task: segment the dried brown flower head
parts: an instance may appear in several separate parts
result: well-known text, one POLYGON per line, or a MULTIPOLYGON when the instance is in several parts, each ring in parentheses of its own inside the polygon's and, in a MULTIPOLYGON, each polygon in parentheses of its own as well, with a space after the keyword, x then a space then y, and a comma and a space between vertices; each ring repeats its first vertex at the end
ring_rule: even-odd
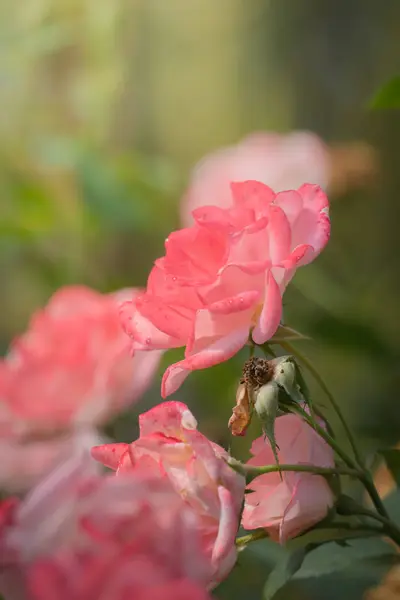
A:
POLYGON ((243 368, 243 372, 239 384, 236 395, 236 404, 232 411, 232 415, 228 423, 228 425, 233 436, 244 436, 250 423, 254 404, 254 392, 270 381, 274 371, 273 365, 266 359, 253 357, 246 361, 243 368))

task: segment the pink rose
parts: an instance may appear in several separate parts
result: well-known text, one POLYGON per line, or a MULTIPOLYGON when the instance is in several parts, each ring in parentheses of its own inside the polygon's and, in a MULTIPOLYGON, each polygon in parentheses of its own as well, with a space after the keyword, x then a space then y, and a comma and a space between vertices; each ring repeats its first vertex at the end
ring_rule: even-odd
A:
POLYGON ((137 472, 118 477, 92 475, 93 466, 82 459, 67 461, 18 505, 7 508, 0 533, 0 591, 10 600, 98 600, 148 600, 185 598, 184 592, 193 592, 197 600, 206 600, 205 585, 210 576, 210 565, 203 553, 197 534, 196 516, 173 489, 167 479, 137 472))
MULTIPOLYGON (((282 543, 306 530, 323 519, 334 502, 334 495, 329 485, 323 476, 306 473, 284 471, 281 478, 279 473, 271 473, 258 476, 247 486, 252 492, 247 494, 241 525, 246 529, 266 528, 272 538, 282 543)), ((296 415, 287 415, 275 419, 275 434, 278 447, 278 455, 280 464, 306 464, 329 468, 334 467, 334 457, 332 449, 312 428, 296 415)), ((254 457, 246 464, 260 466, 275 464, 275 459, 269 442, 260 436, 253 442, 251 450, 254 457)))
POLYGON ((204 552, 209 558, 213 567, 212 584, 220 581, 225 577, 234 565, 236 558, 235 540, 245 485, 244 478, 232 470, 222 458, 228 455, 221 447, 211 442, 197 430, 197 422, 185 404, 177 402, 166 402, 139 416, 140 430, 140 438, 131 444, 107 444, 92 449, 93 457, 119 473, 145 471, 163 479, 167 478, 189 506, 195 511, 198 519, 204 552))
POLYGON ((157 260, 149 277, 146 291, 121 306, 121 316, 124 328, 132 338, 134 351, 186 346, 185 359, 167 368, 162 381, 162 394, 165 398, 177 389, 192 370, 208 368, 230 358, 247 343, 250 331, 255 342, 260 345, 273 336, 280 322, 282 310, 282 294, 298 267, 312 261, 326 245, 330 232, 327 197, 318 186, 305 184, 296 191, 288 191, 275 194, 270 188, 259 182, 232 183, 232 208, 205 206, 194 211, 195 225, 172 233, 166 241, 166 256, 157 260))
POLYGON ((55 293, 45 308, 32 317, 28 331, 13 342, 9 355, 0 363, 0 421, 16 432, 46 431, 67 428, 77 423, 91 424, 104 422, 110 415, 136 400, 150 382, 158 363, 159 355, 137 353, 132 360, 118 317, 119 303, 136 292, 130 289, 115 294, 103 295, 84 287, 65 287, 55 293))
POLYGON ((204 205, 216 205, 225 209, 231 205, 230 181, 256 180, 266 184, 277 192, 297 188, 305 182, 313 182, 326 189, 331 176, 331 170, 329 153, 323 141, 311 132, 296 131, 288 134, 280 134, 272 132, 259 132, 250 135, 235 145, 217 150, 201 160, 195 168, 187 191, 181 205, 182 221, 186 227, 193 223, 192 211, 204 205))
POLYGON ((0 455, 7 456, 7 460, 2 461, 0 468, 0 489, 6 490, 10 493, 23 493, 30 489, 44 476, 53 470, 55 466, 73 454, 83 452, 90 454, 90 448, 95 444, 103 443, 104 439, 95 428, 78 428, 63 432, 57 432, 53 435, 32 437, 12 436, 0 438, 0 455))
POLYGON ((103 295, 84 287, 66 287, 56 292, 45 308, 34 315, 27 332, 15 340, 7 357, 0 362, 0 452, 9 458, 0 465, 0 487, 13 491, 25 490, 44 474, 74 446, 80 446, 84 438, 92 437, 92 444, 100 442, 93 427, 106 421, 110 416, 138 399, 151 381, 159 362, 160 352, 150 353, 136 352, 132 358, 126 336, 121 326, 118 311, 120 302, 133 294, 134 290, 125 290, 115 294, 103 295))

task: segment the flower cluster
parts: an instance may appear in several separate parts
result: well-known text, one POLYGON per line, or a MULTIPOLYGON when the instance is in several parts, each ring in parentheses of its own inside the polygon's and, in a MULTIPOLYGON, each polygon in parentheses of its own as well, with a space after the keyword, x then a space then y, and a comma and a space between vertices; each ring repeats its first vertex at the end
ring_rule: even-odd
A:
MULTIPOLYGON (((341 514, 335 478, 342 473, 360 478, 378 509, 381 530, 399 542, 400 534, 381 507, 370 476, 355 449, 353 461, 338 444, 318 407, 314 406, 287 335, 297 333, 282 324, 282 297, 297 268, 313 261, 325 247, 330 234, 327 197, 320 185, 301 183, 305 157, 298 148, 308 144, 315 157, 316 180, 325 186, 324 151, 318 140, 304 133, 290 138, 254 136, 235 149, 226 150, 199 167, 184 203, 193 213, 184 217, 188 225, 167 238, 165 255, 156 261, 144 290, 128 289, 106 296, 80 286, 60 289, 44 309, 35 314, 26 333, 16 340, 0 366, 0 449, 9 459, 0 466, 0 486, 28 494, 0 503, 0 593, 10 600, 210 600, 209 592, 228 576, 237 561, 237 548, 263 536, 284 545, 308 532, 328 516, 341 514), (228 428, 234 436, 246 435, 253 415, 258 418, 261 436, 252 441, 248 463, 241 463, 199 431, 195 417, 185 403, 174 401, 161 402, 139 415, 139 437, 130 443, 104 443, 96 429, 119 411, 138 400, 151 381, 164 349, 185 347, 185 358, 167 368, 161 384, 163 398, 175 392, 191 371, 208 368, 230 358, 245 346, 249 346, 228 428), (257 176, 264 167, 266 147, 274 148, 282 170, 276 173, 276 192, 262 182, 272 178, 257 176), (227 182, 241 170, 261 179, 227 182), (288 355, 275 354, 270 345, 279 344, 288 355), (287 165, 277 156, 290 148, 287 165), (296 189, 285 190, 289 172, 296 189), (237 539, 239 527, 252 532, 237 539), (343 462, 336 466, 334 451, 343 462)), ((354 522, 338 523, 348 532, 354 522)))
POLYGON ((262 344, 271 338, 278 328, 282 314, 282 295, 297 268, 312 261, 326 245, 330 232, 327 197, 319 186, 306 184, 295 191, 276 193, 260 182, 248 181, 231 184, 233 204, 228 208, 205 206, 197 209, 192 213, 196 223, 191 227, 172 233, 167 240, 165 257, 157 260, 148 280, 146 291, 121 306, 122 324, 132 340, 133 350, 152 350, 186 346, 185 359, 167 368, 162 381, 162 396, 166 397, 176 391, 191 371, 210 367, 230 358, 248 342, 250 330, 254 343, 262 344))
MULTIPOLYGON (((199 516, 202 527, 201 536, 205 545, 205 552, 211 559, 215 569, 214 580, 219 581, 228 573, 235 561, 234 539, 236 534, 241 505, 244 499, 242 525, 246 529, 266 528, 272 538, 282 543, 307 529, 325 517, 334 500, 334 494, 323 476, 299 472, 271 473, 258 476, 247 487, 252 492, 243 496, 244 482, 225 462, 228 456, 224 450, 197 431, 197 423, 188 407, 178 402, 165 402, 140 416, 140 438, 130 444, 107 444, 93 448, 92 455, 106 466, 115 470, 117 475, 144 471, 171 482, 174 488, 199 516)), ((279 462, 295 465, 312 465, 318 467, 334 467, 333 451, 308 424, 296 415, 287 415, 277 418, 275 427, 279 462)), ((270 445, 262 436, 253 441, 251 451, 254 457, 246 464, 260 466, 273 464, 275 459, 270 445)))

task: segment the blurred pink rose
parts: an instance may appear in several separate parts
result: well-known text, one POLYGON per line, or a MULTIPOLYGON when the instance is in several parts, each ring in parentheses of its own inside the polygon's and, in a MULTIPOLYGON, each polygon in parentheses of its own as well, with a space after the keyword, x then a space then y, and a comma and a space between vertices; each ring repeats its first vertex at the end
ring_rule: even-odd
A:
POLYGON ((108 444, 93 448, 92 453, 95 459, 120 473, 142 470, 162 478, 167 478, 189 506, 194 510, 199 519, 200 533, 205 553, 211 560, 213 567, 212 583, 220 582, 230 571, 236 560, 235 538, 237 531, 245 484, 244 478, 232 470, 222 458, 227 456, 225 450, 210 441, 197 430, 197 422, 186 405, 178 402, 166 402, 139 416, 140 430, 140 438, 131 444, 108 444))
POLYGON ((20 493, 31 489, 42 477, 48 473, 59 463, 75 453, 86 452, 89 456, 91 447, 104 441, 104 437, 93 427, 72 429, 64 432, 57 432, 51 436, 44 437, 36 436, 32 437, 18 436, 11 436, 0 439, 0 455, 7 456, 7 460, 2 461, 0 468, 0 489, 13 493, 20 493))
POLYGON ((261 344, 273 336, 280 322, 282 310, 282 294, 298 267, 312 261, 326 245, 330 232, 327 197, 318 186, 306 184, 295 191, 276 193, 260 182, 247 181, 232 184, 233 203, 231 208, 225 209, 214 206, 205 206, 194 211, 195 223, 192 227, 173 232, 166 241, 166 256, 157 260, 148 280, 146 292, 138 295, 121 307, 121 316, 124 327, 133 340, 133 350, 145 350, 186 346, 185 359, 169 367, 163 377, 162 394, 165 398, 177 389, 192 370, 207 368, 229 359, 246 344, 251 329, 254 342, 261 344))
POLYGON ((7 507, 0 532, 0 591, 10 600, 146 600, 188 598, 184 593, 192 592, 197 600, 206 600, 207 596, 203 589, 210 576, 210 565, 203 553, 197 535, 196 516, 173 489, 166 478, 155 478, 142 472, 126 474, 122 477, 100 476, 92 473, 95 463, 82 459, 67 461, 17 506, 7 507))
MULTIPOLYGON (((0 451, 10 458, 0 466, 0 487, 15 490, 26 488, 64 455, 68 448, 76 444, 80 445, 82 436, 88 437, 85 430, 104 422, 114 413, 138 399, 151 381, 159 362, 160 352, 151 353, 137 352, 132 357, 126 335, 121 327, 118 313, 119 303, 136 292, 132 290, 124 290, 115 294, 103 295, 84 287, 65 287, 54 294, 45 308, 32 317, 28 331, 13 342, 9 354, 0 363, 0 451)), ((93 431, 91 444, 96 443, 93 431)))
MULTIPOLYGON (((333 492, 323 476, 306 473, 290 472, 282 472, 282 480, 279 473, 271 473, 258 476, 247 486, 252 492, 247 494, 241 523, 245 529, 266 528, 272 538, 282 543, 306 530, 323 519, 334 502, 333 492)), ((329 468, 334 466, 333 451, 317 433, 299 417, 295 415, 285 415, 275 420, 275 431, 280 464, 306 464, 329 468)), ((253 442, 251 451, 254 456, 247 464, 258 466, 275 464, 275 459, 269 442, 260 436, 253 442)))
POLYGON ((77 423, 103 423, 110 415, 136 400, 148 385, 158 364, 159 354, 136 353, 133 360, 118 318, 119 303, 137 293, 133 290, 125 290, 119 293, 104 295, 83 287, 64 287, 54 294, 45 308, 39 311, 32 317, 28 331, 13 342, 9 355, 0 363, 0 398, 3 421, 9 416, 9 424, 18 432, 44 431, 68 427, 77 423))
POLYGON ((330 158, 328 150, 323 141, 311 132, 298 131, 287 134, 280 134, 272 132, 260 132, 252 134, 235 145, 218 150, 205 157, 195 168, 187 191, 181 205, 182 223, 189 227, 193 222, 192 211, 204 205, 214 205, 224 208, 231 206, 230 182, 235 181, 256 180, 266 184, 277 192, 297 188, 307 181, 317 184, 326 189, 330 178, 330 158))

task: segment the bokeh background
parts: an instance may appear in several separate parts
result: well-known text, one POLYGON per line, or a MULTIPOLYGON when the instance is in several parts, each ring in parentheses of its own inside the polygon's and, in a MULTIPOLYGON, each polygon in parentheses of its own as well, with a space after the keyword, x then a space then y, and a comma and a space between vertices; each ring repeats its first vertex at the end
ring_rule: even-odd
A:
MULTIPOLYGON (((164 238, 180 225, 179 207, 194 164, 203 156, 254 131, 312 130, 326 141, 332 152, 334 183, 331 190, 332 241, 316 263, 299 271, 285 296, 285 317, 288 324, 313 338, 300 348, 314 361, 338 399, 367 452, 400 441, 399 375, 400 293, 398 230, 400 219, 399 112, 370 110, 369 101, 377 89, 400 69, 400 4, 398 0, 301 0, 167 0, 30 0, 0 3, 0 114, 1 248, 0 347, 5 353, 10 340, 25 329, 30 314, 63 284, 82 283, 105 292, 128 286, 143 286, 154 259, 163 253, 164 238)), ((204 432, 242 458, 247 456, 249 439, 231 441, 227 426, 244 355, 239 355, 226 364, 192 375, 174 397, 190 405, 204 432)), ((264 542, 242 555, 232 577, 215 592, 220 599, 261 598, 263 584, 278 551, 264 542)), ((281 593, 281 599, 338 598, 338 588, 330 584, 341 580, 340 598, 360 598, 374 577, 365 569, 348 570, 326 575, 323 592, 304 576, 281 593)), ((138 405, 107 426, 107 435, 130 442, 136 435, 136 415, 159 401, 161 369, 181 355, 177 352, 166 353, 157 379, 138 405)), ((316 399, 325 405, 319 391, 313 388, 316 399)))

